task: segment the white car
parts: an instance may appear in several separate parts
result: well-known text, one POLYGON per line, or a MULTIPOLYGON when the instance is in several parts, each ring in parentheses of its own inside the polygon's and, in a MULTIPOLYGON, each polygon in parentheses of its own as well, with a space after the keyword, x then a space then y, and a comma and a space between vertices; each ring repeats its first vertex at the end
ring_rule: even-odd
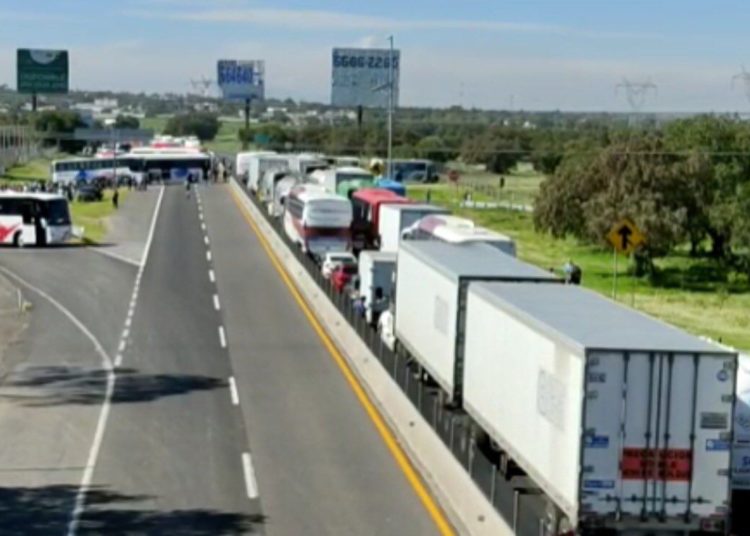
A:
POLYGON ((393 314, 390 309, 389 309, 382 312, 378 320, 377 330, 384 345, 392 351, 395 351, 395 343, 396 339, 394 331, 394 319, 393 314))
POLYGON ((321 272, 324 278, 329 279, 338 266, 347 265, 357 266, 357 260, 355 256, 348 252, 327 252, 325 255, 321 264, 321 272))

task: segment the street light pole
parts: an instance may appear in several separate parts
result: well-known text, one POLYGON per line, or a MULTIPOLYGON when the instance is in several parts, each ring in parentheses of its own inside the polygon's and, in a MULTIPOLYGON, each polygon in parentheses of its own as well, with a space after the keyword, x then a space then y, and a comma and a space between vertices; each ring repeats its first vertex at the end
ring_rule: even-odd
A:
POLYGON ((390 44, 388 78, 388 89, 389 93, 388 102, 388 125, 387 160, 388 179, 393 179, 392 156, 393 132, 394 93, 394 72, 393 68, 394 52, 394 39, 392 34, 388 37, 390 44))

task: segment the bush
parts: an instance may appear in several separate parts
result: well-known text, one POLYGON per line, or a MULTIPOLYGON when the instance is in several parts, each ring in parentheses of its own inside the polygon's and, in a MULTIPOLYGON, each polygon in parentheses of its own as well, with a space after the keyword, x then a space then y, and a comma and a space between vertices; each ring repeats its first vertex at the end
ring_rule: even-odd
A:
POLYGON ((204 112, 193 112, 174 116, 169 119, 164 130, 165 134, 176 136, 196 136, 202 141, 209 141, 214 139, 220 127, 220 123, 217 116, 213 114, 204 112))

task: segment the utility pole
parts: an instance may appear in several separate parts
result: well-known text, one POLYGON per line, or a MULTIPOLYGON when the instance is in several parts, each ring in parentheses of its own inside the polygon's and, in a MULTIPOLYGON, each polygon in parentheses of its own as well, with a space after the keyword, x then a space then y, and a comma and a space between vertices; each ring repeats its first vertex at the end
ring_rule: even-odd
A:
POLYGON ((624 77, 622 82, 618 83, 615 87, 616 94, 618 94, 622 88, 625 92, 626 97, 632 111, 630 122, 632 126, 635 122, 635 116, 640 113, 644 106, 649 93, 657 94, 658 86, 649 80, 642 82, 633 82, 624 77))
POLYGON ((392 34, 388 37, 390 45, 389 59, 388 80, 389 91, 388 104, 388 145, 387 150, 388 172, 387 179, 392 179, 393 175, 392 156, 393 134, 394 95, 394 39, 392 34))

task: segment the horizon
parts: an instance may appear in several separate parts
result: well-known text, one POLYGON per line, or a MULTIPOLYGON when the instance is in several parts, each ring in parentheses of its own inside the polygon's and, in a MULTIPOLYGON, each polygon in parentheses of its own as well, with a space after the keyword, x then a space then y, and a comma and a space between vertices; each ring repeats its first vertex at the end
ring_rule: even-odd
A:
POLYGON ((17 48, 46 48, 70 50, 70 89, 186 94, 191 78, 215 77, 216 61, 221 58, 262 59, 266 61, 267 97, 329 104, 330 100, 331 50, 335 47, 385 47, 387 35, 393 34, 402 59, 400 103, 402 107, 443 108, 459 106, 465 109, 585 113, 633 113, 621 82, 653 82, 658 89, 646 97, 641 113, 750 113, 747 80, 732 78, 742 73, 744 33, 741 14, 750 15, 750 6, 736 1, 705 2, 668 0, 656 6, 615 2, 605 6, 592 6, 588 0, 578 0, 559 7, 553 0, 536 0, 499 6, 488 0, 470 0, 460 5, 447 1, 414 1, 407 15, 394 0, 385 0, 376 6, 349 5, 339 0, 317 3, 313 10, 303 0, 286 0, 282 5, 248 0, 123 0, 115 6, 91 4, 81 0, 37 0, 32 10, 21 0, 7 0, 0 15, 8 24, 0 38, 0 81, 15 89, 15 52, 17 48), (117 29, 106 32, 91 31, 95 29, 117 29))

